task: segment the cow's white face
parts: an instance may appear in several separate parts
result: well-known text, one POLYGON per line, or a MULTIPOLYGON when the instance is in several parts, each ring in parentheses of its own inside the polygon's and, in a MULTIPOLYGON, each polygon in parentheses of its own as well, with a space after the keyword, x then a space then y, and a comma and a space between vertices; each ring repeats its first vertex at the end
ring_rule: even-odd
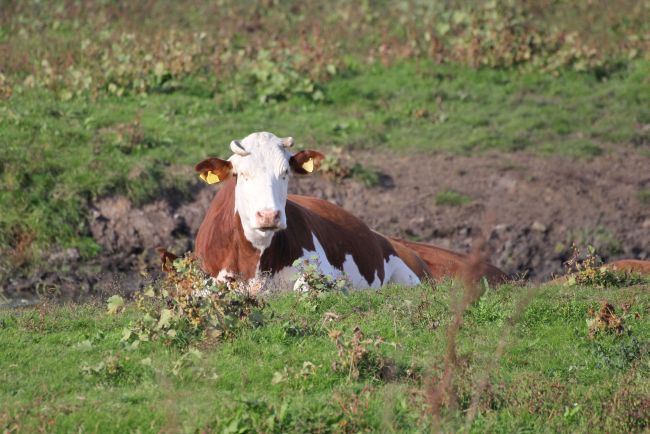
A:
POLYGON ((235 209, 239 214, 245 235, 255 247, 268 247, 274 232, 287 228, 285 209, 288 191, 288 184, 290 169, 289 161, 292 156, 286 148, 293 143, 292 139, 281 139, 270 133, 253 133, 241 141, 232 141, 231 150, 236 153, 229 159, 233 166, 233 171, 237 177, 235 193, 235 209))
POLYGON ((287 228, 286 214, 285 210, 288 192, 288 184, 290 173, 295 172, 303 174, 310 173, 318 167, 323 157, 319 152, 303 151, 293 155, 288 150, 293 144, 292 137, 280 138, 268 132, 252 133, 241 141, 232 141, 230 147, 234 154, 226 161, 213 158, 203 161, 195 169, 201 173, 201 177, 209 183, 218 182, 232 175, 236 175, 235 200, 235 212, 238 212, 246 238, 258 249, 264 249, 270 245, 274 233, 287 228))

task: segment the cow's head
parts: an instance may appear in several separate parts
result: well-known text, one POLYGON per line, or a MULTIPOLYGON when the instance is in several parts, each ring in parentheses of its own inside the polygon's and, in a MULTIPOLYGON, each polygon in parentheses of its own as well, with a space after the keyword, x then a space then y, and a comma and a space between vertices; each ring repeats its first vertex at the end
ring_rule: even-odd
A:
POLYGON ((251 134, 242 140, 233 140, 229 146, 234 154, 227 160, 209 158, 197 164, 195 168, 201 178, 209 184, 220 182, 231 176, 236 177, 235 198, 235 211, 239 214, 246 238, 256 247, 262 249, 268 247, 275 232, 287 228, 285 208, 287 199, 288 181, 291 173, 308 174, 317 169, 324 156, 320 153, 313 151, 303 151, 293 154, 288 150, 294 143, 293 137, 279 138, 269 132, 260 132, 251 134))

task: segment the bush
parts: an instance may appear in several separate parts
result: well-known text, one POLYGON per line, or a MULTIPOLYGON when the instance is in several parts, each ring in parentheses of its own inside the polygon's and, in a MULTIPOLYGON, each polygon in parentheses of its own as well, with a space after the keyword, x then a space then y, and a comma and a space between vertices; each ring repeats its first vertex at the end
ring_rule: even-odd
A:
POLYGON ((250 294, 246 282, 220 283, 203 272, 195 259, 188 256, 173 261, 173 269, 158 286, 150 286, 136 295, 136 307, 140 316, 124 331, 122 342, 133 346, 142 341, 160 340, 167 344, 183 348, 194 340, 209 337, 219 339, 231 337, 242 327, 259 325, 262 320, 262 310, 265 305, 263 301, 250 294))

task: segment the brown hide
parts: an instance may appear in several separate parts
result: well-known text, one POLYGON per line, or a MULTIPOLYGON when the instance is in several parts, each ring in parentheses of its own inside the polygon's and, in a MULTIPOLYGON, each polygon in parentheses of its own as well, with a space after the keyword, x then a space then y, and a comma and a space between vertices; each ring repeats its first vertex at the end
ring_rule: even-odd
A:
POLYGON ((650 276, 650 261, 636 260, 625 259, 612 262, 605 265, 608 269, 618 270, 650 276))
POLYGON ((261 265, 263 269, 275 272, 292 263, 296 259, 302 256, 302 249, 315 250, 311 234, 314 234, 322 246, 330 264, 341 270, 347 254, 351 255, 361 274, 371 284, 377 275, 383 284, 384 278, 384 261, 396 253, 388 241, 372 231, 360 220, 339 207, 318 198, 294 195, 289 195, 286 207, 287 223, 288 229, 277 233, 274 237, 270 247, 263 253, 261 265))
POLYGON ((195 251, 205 271, 214 276, 222 270, 230 271, 244 279, 249 279, 255 276, 257 265, 260 255, 260 251, 253 247, 251 243, 245 238, 239 215, 234 212, 235 204, 235 190, 236 178, 232 177, 224 182, 213 200, 199 229, 195 242, 195 251))
MULTIPOLYGON (((470 262, 470 258, 466 255, 461 254, 428 244, 423 243, 391 238, 392 241, 400 243, 413 250, 427 265, 432 278, 437 280, 448 276, 466 278, 462 274, 467 273, 466 267, 470 262)), ((499 269, 484 261, 480 261, 476 266, 481 269, 475 270, 468 270, 474 275, 478 277, 485 276, 491 284, 496 284, 505 282, 509 277, 499 269)))
POLYGON ((385 284, 384 263, 391 255, 399 255, 421 279, 427 275, 426 269, 413 252, 401 246, 397 250, 385 237, 372 231, 360 220, 341 208, 326 201, 312 197, 289 195, 286 206, 287 229, 276 233, 270 245, 262 254, 246 240, 239 217, 234 211, 234 199, 236 178, 225 181, 214 199, 198 232, 196 240, 196 254, 205 270, 212 275, 217 275, 222 270, 230 271, 246 279, 254 277, 259 263, 259 271, 273 274, 292 264, 297 259, 303 256, 303 249, 314 251, 313 234, 319 240, 330 264, 341 270, 347 255, 351 255, 363 277, 371 284, 376 276, 385 284))

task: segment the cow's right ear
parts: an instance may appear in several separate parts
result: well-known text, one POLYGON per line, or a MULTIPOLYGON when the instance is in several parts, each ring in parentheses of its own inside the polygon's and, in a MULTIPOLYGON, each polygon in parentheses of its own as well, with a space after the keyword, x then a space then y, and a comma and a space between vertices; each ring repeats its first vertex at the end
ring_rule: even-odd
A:
POLYGON ((232 163, 229 161, 216 158, 210 158, 200 162, 195 166, 195 170, 199 173, 199 177, 208 184, 214 184, 224 180, 232 173, 232 163))

